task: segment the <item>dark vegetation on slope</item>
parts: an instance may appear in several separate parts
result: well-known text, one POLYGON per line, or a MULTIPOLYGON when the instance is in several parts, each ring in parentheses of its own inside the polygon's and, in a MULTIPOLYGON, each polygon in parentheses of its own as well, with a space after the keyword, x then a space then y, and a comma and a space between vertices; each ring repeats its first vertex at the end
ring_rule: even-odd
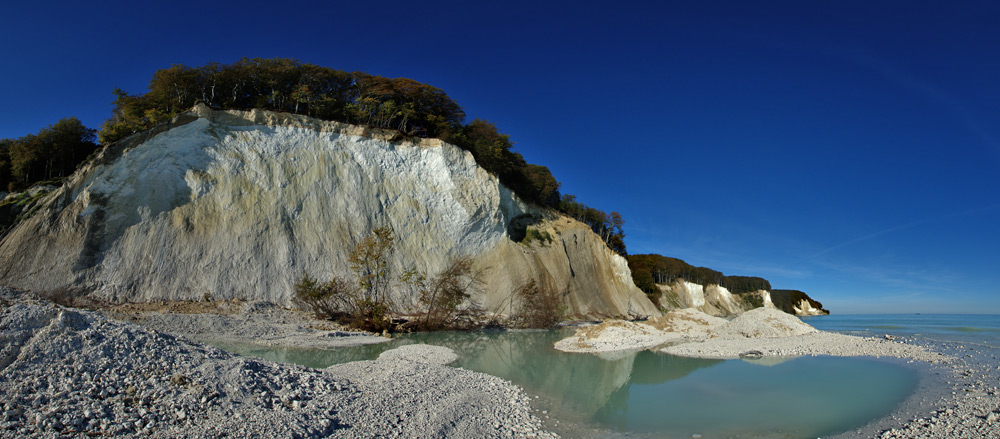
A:
POLYGON ((69 176, 89 156, 97 149, 95 130, 87 128, 75 116, 61 120, 35 134, 31 134, 15 139, 0 139, 0 187, 12 192, 22 190, 40 182, 56 180, 69 176))
POLYGON ((759 290, 771 290, 771 286, 768 280, 759 277, 737 276, 727 276, 718 271, 703 267, 695 267, 680 259, 654 254, 642 254, 627 256, 634 283, 656 303, 660 292, 655 284, 669 284, 679 279, 705 286, 715 284, 727 288, 732 294, 741 294, 753 292, 759 290))
POLYGON ((803 300, 808 301, 814 308, 823 309, 821 303, 809 297, 806 293, 796 290, 780 290, 772 289, 770 282, 760 277, 740 276, 727 276, 718 271, 703 267, 695 267, 680 259, 654 254, 627 255, 627 258, 634 282, 655 304, 659 302, 661 291, 657 288, 657 284, 670 284, 679 279, 705 286, 714 284, 724 287, 733 294, 741 296, 746 303, 753 307, 764 307, 763 298, 757 295, 747 294, 760 290, 770 291, 771 298, 776 308, 791 314, 796 314, 794 308, 803 300))
POLYGON ((35 134, 31 134, 15 139, 0 139, 0 189, 12 192, 22 191, 32 186, 36 188, 0 200, 0 237, 4 236, 15 224, 35 211, 41 200, 53 186, 57 186, 97 149, 95 130, 86 128, 75 116, 61 120, 35 134))

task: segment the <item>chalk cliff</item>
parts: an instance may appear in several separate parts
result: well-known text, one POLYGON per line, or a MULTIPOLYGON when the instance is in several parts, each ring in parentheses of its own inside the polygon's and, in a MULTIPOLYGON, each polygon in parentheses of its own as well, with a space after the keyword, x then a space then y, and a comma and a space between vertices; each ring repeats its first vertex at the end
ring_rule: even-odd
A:
POLYGON ((822 308, 822 304, 809 297, 806 293, 795 290, 760 290, 748 293, 734 294, 724 287, 714 284, 705 286, 679 279, 669 284, 656 284, 661 294, 658 303, 661 309, 668 310, 695 308, 710 315, 719 316, 736 316, 748 310, 762 307, 775 308, 797 316, 826 315, 830 312, 822 308))
POLYGON ((758 306, 774 306, 767 291, 763 290, 752 293, 749 295, 757 297, 757 301, 747 300, 745 295, 735 295, 731 293, 724 287, 713 284, 706 286, 679 279, 670 284, 657 284, 661 294, 659 302, 661 308, 668 310, 691 308, 697 309, 707 314, 717 316, 734 316, 758 306))
POLYGON ((402 138, 398 133, 266 111, 214 111, 201 105, 164 126, 110 146, 44 199, 38 212, 11 231, 0 243, 0 284, 41 291, 67 289, 113 301, 145 301, 162 299, 243 298, 290 304, 293 284, 305 274, 324 279, 334 275, 349 276, 347 257, 351 247, 375 227, 389 226, 397 239, 390 266, 397 273, 412 267, 434 275, 454 257, 469 256, 485 271, 486 289, 473 299, 492 311, 501 308, 518 287, 531 279, 562 293, 569 317, 658 315, 657 309, 633 283, 625 259, 610 251, 585 224, 525 203, 476 164, 470 153, 435 139, 402 138), (527 227, 550 233, 552 241, 515 242, 527 227))
POLYGON ((771 291, 772 298, 777 308, 781 309, 789 313, 801 316, 824 315, 830 314, 830 311, 824 309, 822 303, 813 299, 803 292, 798 290, 782 290, 776 289, 771 291))

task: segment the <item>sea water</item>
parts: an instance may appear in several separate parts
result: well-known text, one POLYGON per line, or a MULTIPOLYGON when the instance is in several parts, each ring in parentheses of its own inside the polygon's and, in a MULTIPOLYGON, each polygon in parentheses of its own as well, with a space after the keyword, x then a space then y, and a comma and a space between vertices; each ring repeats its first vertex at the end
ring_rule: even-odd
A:
MULTIPOLYGON (((390 343, 334 349, 279 349, 240 344, 215 344, 219 347, 246 355, 319 368, 342 362, 374 359, 385 350, 416 342, 450 347, 460 358, 452 365, 508 379, 538 398, 533 405, 546 419, 548 427, 567 436, 663 438, 815 438, 853 429, 886 415, 914 392, 920 378, 916 369, 900 362, 863 358, 814 357, 768 358, 753 361, 692 359, 645 351, 596 355, 564 353, 553 349, 554 342, 573 333, 570 329, 550 331, 464 332, 425 333, 401 336, 390 343)), ((978 330, 1000 329, 990 321, 960 326, 957 319, 889 316, 825 316, 805 319, 808 323, 822 329, 865 335, 893 334, 903 336, 931 333, 942 338, 956 334, 977 334, 978 330)))
POLYGON ((1000 348, 1000 315, 940 314, 872 314, 870 315, 837 315, 804 317, 803 321, 821 330, 840 332, 853 335, 867 336, 890 335, 914 338, 931 342, 939 341, 948 343, 966 342, 984 345, 993 348, 1000 348))

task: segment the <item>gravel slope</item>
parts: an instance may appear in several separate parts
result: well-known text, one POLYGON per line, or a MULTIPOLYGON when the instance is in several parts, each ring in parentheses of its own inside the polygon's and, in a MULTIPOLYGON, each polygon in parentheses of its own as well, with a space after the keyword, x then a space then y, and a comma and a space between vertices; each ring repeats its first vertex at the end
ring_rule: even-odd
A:
POLYGON ((935 351, 948 360, 932 365, 930 372, 945 385, 947 390, 923 403, 922 410, 916 411, 905 408, 887 417, 873 422, 857 431, 848 432, 829 439, 857 439, 868 438, 891 439, 946 439, 971 438, 1000 439, 1000 348, 986 345, 966 345, 954 342, 936 343, 925 340, 907 339, 906 343, 921 344, 929 351, 935 351))
POLYGON ((392 354, 381 360, 341 365, 324 371, 235 356, 224 351, 128 323, 114 321, 94 312, 65 308, 10 289, 0 289, 0 438, 42 438, 108 436, 135 438, 377 437, 486 437, 497 438, 551 436, 541 431, 541 422, 531 414, 528 398, 520 388, 498 378, 442 365, 453 353, 434 348, 392 354))
POLYGON ((789 357, 809 355, 891 357, 912 359, 933 363, 947 361, 946 357, 938 353, 928 351, 922 347, 901 342, 875 338, 866 338, 827 332, 817 331, 796 336, 751 338, 743 337, 714 338, 666 347, 659 351, 670 354, 689 357, 719 359, 739 359, 741 353, 754 350, 762 353, 764 357, 789 357))
MULTIPOLYGON (((136 325, 114 321, 96 313, 60 307, 27 294, 0 287, 0 438, 44 438, 110 436, 130 438, 225 437, 552 437, 532 413, 526 393, 500 378, 444 366, 455 358, 447 348, 415 345, 385 352, 378 360, 336 365, 324 371, 242 357, 136 325)), ((747 349, 758 349, 768 355, 888 355, 931 362, 952 390, 930 404, 935 410, 899 412, 836 439, 874 438, 904 439, 1000 438, 1000 349, 979 346, 949 345, 918 346, 911 341, 865 338, 820 332, 790 337, 719 338, 667 348, 701 349, 694 356, 723 353, 727 359, 747 349)))

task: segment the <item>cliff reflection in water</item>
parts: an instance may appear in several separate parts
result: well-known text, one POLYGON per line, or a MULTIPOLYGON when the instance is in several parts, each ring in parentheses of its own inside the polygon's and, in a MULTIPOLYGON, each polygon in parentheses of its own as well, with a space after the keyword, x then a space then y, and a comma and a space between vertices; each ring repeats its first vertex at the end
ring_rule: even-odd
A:
POLYGON ((421 343, 450 347, 458 354, 459 360, 451 365, 504 378, 522 387, 531 394, 539 395, 555 416, 588 420, 611 401, 626 401, 629 383, 655 384, 684 377, 696 369, 712 366, 721 361, 682 358, 648 352, 622 352, 598 355, 564 353, 553 348, 554 342, 573 334, 573 329, 548 331, 503 331, 423 333, 403 335, 389 343, 331 349, 292 349, 213 341, 209 343, 226 350, 278 362, 293 363, 315 368, 324 368, 334 364, 375 359, 386 350, 408 344, 421 343))
POLYGON ((648 352, 623 352, 599 355, 567 353, 555 350, 553 346, 557 340, 573 334, 572 330, 551 331, 519 331, 478 333, 474 336, 468 333, 408 335, 407 341, 413 340, 424 343, 448 346, 459 354, 459 360, 453 365, 507 379, 521 386, 527 391, 544 398, 556 417, 587 420, 611 402, 613 394, 621 400, 621 390, 625 388, 626 396, 629 383, 661 383, 686 376, 694 370, 715 365, 721 361, 682 358, 648 352))
POLYGON ((343 362, 376 359, 383 351, 408 344, 419 343, 447 346, 460 356, 454 366, 505 378, 539 397, 534 406, 558 420, 591 425, 640 437, 689 437, 696 433, 705 438, 762 437, 779 433, 793 437, 815 437, 854 428, 887 413, 915 389, 917 372, 897 364, 861 358, 813 357, 766 359, 757 362, 693 359, 648 352, 623 352, 597 355, 565 353, 554 349, 554 342, 572 334, 572 329, 549 331, 464 332, 407 334, 385 344, 332 349, 287 349, 220 343, 214 345, 242 354, 319 368, 343 362))

